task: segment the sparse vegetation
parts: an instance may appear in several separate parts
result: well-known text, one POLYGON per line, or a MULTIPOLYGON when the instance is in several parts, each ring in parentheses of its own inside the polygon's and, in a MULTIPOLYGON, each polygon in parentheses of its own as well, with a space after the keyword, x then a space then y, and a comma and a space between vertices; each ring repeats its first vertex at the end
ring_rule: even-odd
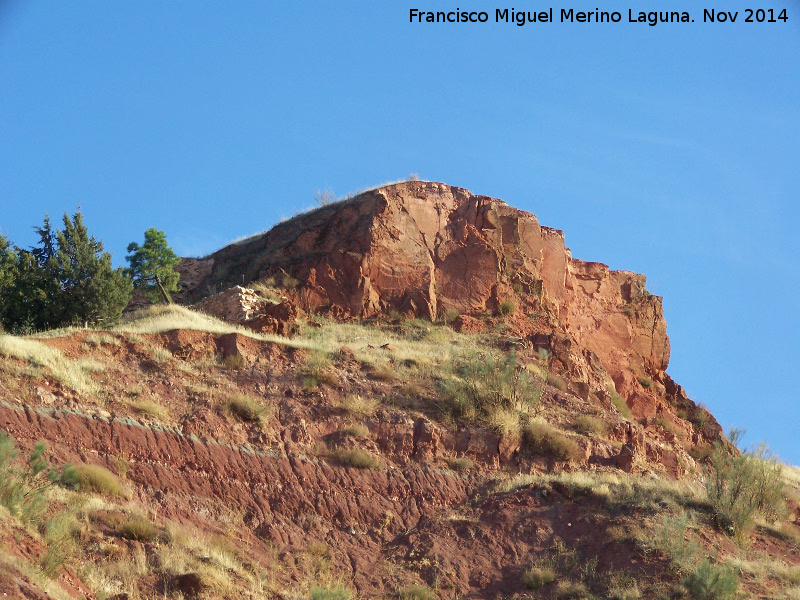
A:
POLYGON ((225 405, 225 412, 236 417, 243 421, 252 422, 259 422, 263 419, 268 416, 271 410, 269 406, 263 404, 259 401, 249 395, 237 393, 230 396, 225 405))
POLYGON ((448 466, 452 469, 456 471, 466 471, 471 469, 474 465, 473 461, 467 457, 460 457, 458 458, 453 458, 448 460, 448 466))
POLYGON ((504 317, 508 317, 513 315, 516 309, 515 303, 511 300, 505 300, 499 304, 499 308, 498 308, 500 315, 504 317))
POLYGON ((364 450, 357 448, 346 450, 341 449, 333 452, 334 457, 343 465, 350 466, 360 469, 369 469, 374 468, 377 464, 377 460, 371 454, 364 450))
POLYGON ((535 590, 551 583, 555 580, 555 574, 551 568, 545 567, 534 566, 527 569, 522 576, 522 583, 526 588, 535 590))
POLYGON ((607 435, 609 430, 609 424, 605 420, 587 415, 581 415, 576 420, 575 425, 577 430, 585 435, 593 434, 602 437, 607 435))
POLYGON ((694 571, 683 579, 683 584, 688 590, 694 599, 701 600, 733 600, 739 597, 738 591, 739 587, 739 575, 736 569, 728 565, 714 563, 706 558, 699 563, 694 571))
POLYGON ((380 406, 380 400, 374 397, 357 394, 348 394, 339 402, 339 407, 346 411, 351 416, 358 419, 363 419, 374 415, 380 406))
POLYGON ((344 429, 344 433, 349 436, 360 439, 367 437, 369 433, 369 429, 365 426, 361 424, 352 424, 344 429))
POLYGON ((352 594, 348 588, 339 585, 330 587, 312 586, 310 593, 310 600, 352 600, 352 594))
MULTIPOLYGON (((784 499, 784 484, 781 466, 763 445, 756 450, 743 452, 738 454, 718 442, 710 457, 710 464, 706 470, 706 489, 714 520, 721 531, 734 537, 741 544, 745 544, 758 516, 773 521, 782 516, 785 510, 784 499)), ((732 429, 729 439, 733 446, 741 439, 742 432, 732 429)))
POLYGON ((436 594, 429 587, 422 585, 413 585, 399 590, 398 596, 400 600, 435 600, 436 594))
POLYGON ((162 405, 152 400, 143 400, 132 405, 135 411, 141 415, 148 416, 160 421, 166 421, 169 417, 169 411, 162 405))
POLYGON ((637 381, 644 387, 648 389, 652 387, 653 383, 649 378, 642 376, 637 376, 637 381))
POLYGON ((547 423, 539 421, 532 421, 525 427, 525 441, 528 448, 535 453, 550 455, 562 461, 579 462, 583 459, 584 453, 580 446, 573 440, 547 423))
POLYGON ((631 419, 632 415, 631 409, 627 404, 626 400, 620 395, 613 388, 609 390, 610 399, 613 405, 624 419, 631 419))
POLYGON ((105 495, 118 496, 125 497, 126 493, 124 488, 115 475, 103 467, 98 465, 87 465, 78 465, 73 468, 77 474, 77 478, 79 489, 105 495))
POLYGON ((158 528, 146 518, 140 515, 132 515, 129 519, 119 526, 118 531, 119 535, 126 539, 144 542, 153 542, 158 538, 159 534, 158 528))

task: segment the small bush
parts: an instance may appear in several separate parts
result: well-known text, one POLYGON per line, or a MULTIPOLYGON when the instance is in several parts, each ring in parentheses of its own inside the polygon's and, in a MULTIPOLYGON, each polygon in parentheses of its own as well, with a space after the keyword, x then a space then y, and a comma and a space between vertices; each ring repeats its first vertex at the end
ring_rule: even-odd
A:
POLYGON ((398 595, 401 600, 435 600, 436 595, 429 587, 422 585, 415 585, 399 590, 398 595))
POLYGON ((380 402, 376 397, 363 396, 356 394, 350 394, 340 402, 339 406, 349 414, 356 418, 362 419, 374 415, 380 406, 380 402))
POLYGON ((270 407, 247 395, 241 394, 233 394, 225 405, 226 412, 244 421, 253 422, 259 422, 270 413, 270 407))
POLYGON ((579 462, 584 458, 584 452, 578 444, 553 427, 546 423, 535 421, 528 424, 525 430, 526 443, 531 450, 539 454, 548 454, 562 461, 579 462))
POLYGON ((507 300, 500 303, 499 308, 499 312, 501 316, 506 317, 512 316, 515 312, 516 306, 514 302, 510 300, 507 300))
POLYGON ((118 531, 119 535, 125 539, 143 542, 153 542, 158 538, 159 534, 158 528, 148 520, 142 516, 134 515, 129 518, 126 522, 119 526, 118 531))
POLYGON ((731 566, 716 564, 707 559, 705 559, 699 563, 694 571, 684 579, 682 583, 689 591, 694 600, 732 600, 738 598, 739 578, 738 570, 731 566))
MULTIPOLYGON (((782 476, 782 467, 775 457, 771 455, 764 445, 755 450, 735 455, 721 444, 717 443, 710 457, 710 465, 706 469, 706 489, 708 500, 712 507, 714 520, 721 531, 736 538, 741 545, 745 544, 758 516, 774 521, 781 517, 785 511, 784 496, 784 482, 782 476)), ((734 446, 741 438, 743 431, 732 430, 729 439, 734 446)))
MULTIPOLYGON (((115 475, 106 469, 98 465, 79 465, 74 467, 74 470, 77 474, 79 489, 105 495, 126 496, 125 490, 115 475)), ((65 465, 64 472, 68 471, 65 465)), ((71 473, 68 478, 72 477, 71 473)))
POLYGON ((576 420, 576 429, 585 435, 594 434, 602 437, 608 434, 609 428, 609 424, 602 419, 585 415, 581 415, 576 420))
POLYGON ((697 462, 704 462, 712 455, 714 448, 712 444, 701 444, 696 446, 695 446, 688 450, 688 454, 697 462))
POLYGON ((377 463, 376 459, 369 453, 361 449, 352 449, 350 450, 339 450, 334 453, 334 455, 341 464, 354 467, 360 469, 369 469, 375 467, 377 463))
POLYGON ((343 586, 330 587, 312 586, 310 592, 310 600, 351 600, 352 595, 349 589, 343 586))
POLYGON ((522 582, 525 587, 529 589, 538 589, 553 582, 555 579, 555 575, 551 568, 537 567, 531 567, 524 572, 522 578, 522 582))
POLYGON ((516 353, 512 351, 504 356, 497 357, 489 353, 483 354, 473 353, 465 355, 456 360, 453 377, 442 379, 439 383, 440 396, 451 413, 456 418, 472 420, 479 416, 485 419, 498 409, 526 411, 540 403, 542 387, 537 384, 532 375, 518 364, 516 353))
POLYGON ((353 424, 344 429, 344 433, 348 436, 361 439, 367 437, 369 433, 369 429, 365 426, 361 424, 353 424))
POLYGON ((637 379, 640 384, 641 385, 646 388, 651 388, 653 384, 651 380, 646 377, 641 376, 637 377, 637 379))
POLYGON ((450 468, 456 471, 466 471, 471 469, 474 465, 473 461, 467 457, 461 457, 457 458, 454 458, 447 461, 450 468))

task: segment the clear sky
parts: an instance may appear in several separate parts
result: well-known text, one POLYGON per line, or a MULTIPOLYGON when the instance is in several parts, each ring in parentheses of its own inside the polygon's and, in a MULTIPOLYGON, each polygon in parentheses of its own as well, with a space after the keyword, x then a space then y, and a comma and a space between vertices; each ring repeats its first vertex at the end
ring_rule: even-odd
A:
MULTIPOLYGON (((573 256, 647 274, 649 291, 662 295, 673 349, 669 373, 723 423, 748 429, 747 443, 763 440, 785 460, 800 465, 800 408, 797 383, 800 324, 800 243, 800 1, 781 0, 772 7, 787 10, 788 23, 745 23, 747 5, 737 0, 716 4, 738 15, 735 23, 703 23, 703 5, 674 1, 668 10, 689 12, 695 23, 628 24, 628 12, 653 9, 625 3, 551 5, 557 22, 561 9, 620 11, 622 23, 494 23, 495 10, 517 6, 476 0, 414 4, 398 2, 191 2, 115 1, 48 2, 0 0, 0 231, 21 247, 35 243, 32 227, 80 206, 90 229, 122 265, 126 246, 151 226, 163 229, 179 255, 202 255, 313 205, 314 191, 328 189, 340 195, 414 174, 496 197, 537 214, 543 224, 565 230, 573 256), (490 18, 486 24, 409 24, 409 8, 424 10, 486 10, 490 18)), ((525 9, 547 10, 550 6, 518 2, 525 9)))

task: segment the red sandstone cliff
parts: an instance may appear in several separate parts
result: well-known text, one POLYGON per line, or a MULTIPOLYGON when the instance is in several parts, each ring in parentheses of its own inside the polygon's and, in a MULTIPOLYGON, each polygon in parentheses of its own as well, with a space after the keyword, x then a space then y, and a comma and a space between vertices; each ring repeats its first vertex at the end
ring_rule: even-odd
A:
POLYGON ((573 379, 584 385, 581 395, 606 391, 612 384, 642 416, 660 414, 659 396, 678 394, 683 400, 683 391, 665 376, 670 350, 660 298, 646 292, 644 275, 609 269, 606 265, 572 258, 561 231, 540 225, 535 215, 488 196, 474 195, 464 189, 439 183, 414 181, 386 186, 283 222, 264 234, 224 248, 197 264, 201 264, 207 274, 194 278, 189 290, 223 289, 234 285, 271 277, 291 283, 289 295, 301 308, 326 311, 337 317, 367 317, 394 312, 433 319, 448 313, 476 316, 495 313, 504 302, 510 302, 536 326, 522 325, 519 333, 531 343, 548 349, 573 379))

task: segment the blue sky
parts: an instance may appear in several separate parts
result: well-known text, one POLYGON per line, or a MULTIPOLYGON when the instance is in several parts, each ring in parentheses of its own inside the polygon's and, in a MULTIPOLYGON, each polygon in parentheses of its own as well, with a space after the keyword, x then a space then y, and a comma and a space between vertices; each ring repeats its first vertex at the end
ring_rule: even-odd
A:
MULTIPOLYGON (((800 414, 796 382, 800 303, 797 229, 800 224, 800 1, 784 0, 788 23, 744 23, 746 4, 727 2, 724 10, 740 12, 735 23, 703 23, 703 8, 676 1, 669 10, 689 11, 695 23, 646 25, 626 23, 628 12, 653 9, 614 1, 598 8, 623 13, 620 24, 494 24, 495 8, 548 9, 546 5, 462 2, 415 5, 422 10, 487 10, 487 24, 409 24, 409 5, 396 2, 10 2, 0 3, 0 231, 23 247, 35 243, 32 227, 80 206, 89 227, 122 264, 128 242, 141 241, 146 227, 162 228, 180 255, 201 255, 313 205, 314 191, 327 188, 339 195, 414 174, 500 198, 538 215, 542 224, 563 229, 574 256, 646 274, 650 291, 662 295, 673 349, 669 373, 724 424, 747 428, 747 443, 765 440, 783 459, 800 465, 800 414)), ((599 5, 552 4, 557 19, 560 9, 593 10, 599 5)))

